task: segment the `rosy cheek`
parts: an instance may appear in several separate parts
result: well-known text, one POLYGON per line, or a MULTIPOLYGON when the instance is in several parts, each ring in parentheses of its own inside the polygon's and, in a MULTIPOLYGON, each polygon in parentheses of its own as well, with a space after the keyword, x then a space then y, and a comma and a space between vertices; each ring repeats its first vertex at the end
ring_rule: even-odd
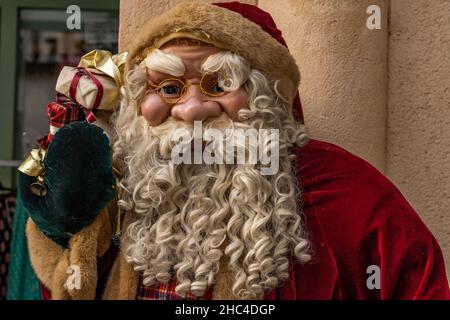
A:
POLYGON ((225 95, 217 100, 221 105, 224 110, 227 114, 232 120, 237 120, 238 116, 238 110, 248 107, 248 95, 244 88, 241 88, 237 90, 229 93, 225 95))
POLYGON ((161 99, 158 95, 153 93, 154 94, 149 94, 144 97, 141 103, 141 112, 143 116, 146 120, 151 126, 156 126, 162 123, 167 118, 170 113, 171 107, 161 99))

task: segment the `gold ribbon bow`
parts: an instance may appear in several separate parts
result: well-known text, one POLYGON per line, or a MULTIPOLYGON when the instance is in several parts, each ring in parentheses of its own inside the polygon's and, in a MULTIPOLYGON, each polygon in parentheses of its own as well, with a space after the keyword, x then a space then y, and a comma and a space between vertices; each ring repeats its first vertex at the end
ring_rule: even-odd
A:
POLYGON ((47 151, 41 148, 42 149, 35 149, 31 150, 30 154, 25 161, 24 160, 18 168, 18 170, 25 174, 29 176, 36 177, 38 181, 36 181, 30 185, 30 189, 32 193, 38 196, 45 196, 47 193, 47 188, 44 182, 44 177, 45 169, 43 161, 44 161, 47 151))
POLYGON ((44 173, 45 169, 43 163, 47 150, 41 149, 33 149, 30 153, 26 160, 24 160, 18 168, 18 170, 25 174, 29 176, 35 177, 42 176, 44 173))
POLYGON ((104 50, 92 50, 83 56, 80 60, 78 67, 89 68, 93 68, 101 71, 107 75, 114 79, 118 87, 119 87, 123 84, 122 75, 125 67, 125 63, 127 58, 127 51, 120 54, 112 55, 111 52, 104 50))

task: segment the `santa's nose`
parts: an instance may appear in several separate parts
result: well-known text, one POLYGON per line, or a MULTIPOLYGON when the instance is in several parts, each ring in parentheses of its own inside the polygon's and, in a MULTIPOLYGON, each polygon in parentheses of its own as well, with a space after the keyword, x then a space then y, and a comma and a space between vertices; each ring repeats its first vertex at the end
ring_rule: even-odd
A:
POLYGON ((181 120, 188 122, 198 121, 202 121, 212 117, 218 117, 221 112, 221 108, 218 102, 209 100, 207 96, 203 94, 198 85, 189 86, 185 95, 179 102, 172 107, 171 112, 172 117, 181 120))

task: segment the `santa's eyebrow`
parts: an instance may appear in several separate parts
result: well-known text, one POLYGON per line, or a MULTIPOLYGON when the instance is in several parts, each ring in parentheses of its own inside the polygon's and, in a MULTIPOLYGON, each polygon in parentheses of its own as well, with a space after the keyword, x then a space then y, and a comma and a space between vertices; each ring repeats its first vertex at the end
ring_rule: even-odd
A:
POLYGON ((163 73, 177 77, 183 76, 186 70, 185 66, 181 58, 175 55, 168 53, 163 52, 160 50, 156 49, 143 61, 146 67, 151 70, 163 73))
POLYGON ((211 55, 203 62, 201 66, 199 71, 202 73, 207 72, 218 72, 223 67, 220 62, 219 62, 223 56, 223 52, 219 52, 211 55))

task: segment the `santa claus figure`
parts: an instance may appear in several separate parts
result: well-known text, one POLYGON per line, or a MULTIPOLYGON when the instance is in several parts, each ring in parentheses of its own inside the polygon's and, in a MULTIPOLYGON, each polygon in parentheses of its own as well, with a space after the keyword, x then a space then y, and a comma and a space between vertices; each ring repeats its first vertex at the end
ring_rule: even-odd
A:
POLYGON ((120 105, 110 119, 99 126, 85 122, 73 122, 60 128, 50 144, 44 161, 45 173, 42 180, 47 192, 37 195, 30 186, 35 180, 19 172, 19 192, 30 215, 27 232, 32 264, 47 298, 60 299, 449 299, 450 295, 442 254, 435 239, 416 213, 390 181, 368 163, 337 146, 307 138, 297 91, 300 78, 298 68, 271 16, 255 6, 237 3, 202 4, 190 2, 181 4, 145 24, 129 49, 121 89, 120 105))

